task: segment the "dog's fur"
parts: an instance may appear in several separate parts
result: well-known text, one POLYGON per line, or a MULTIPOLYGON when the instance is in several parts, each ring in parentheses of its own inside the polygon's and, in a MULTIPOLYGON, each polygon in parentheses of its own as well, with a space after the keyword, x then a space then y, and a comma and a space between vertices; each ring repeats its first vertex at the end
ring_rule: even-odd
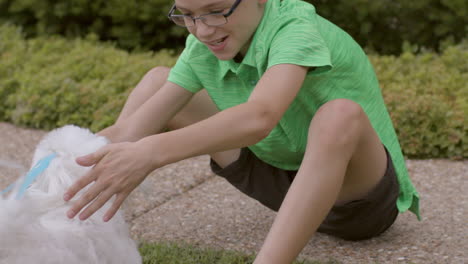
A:
POLYGON ((76 165, 75 158, 93 152, 108 143, 106 139, 93 134, 89 130, 70 125, 54 130, 47 134, 37 147, 32 162, 32 167, 41 159, 53 153, 57 154, 48 167, 27 190, 22 198, 17 201, 16 194, 23 178, 18 180, 15 188, 5 197, 0 197, 0 264, 34 263, 49 264, 61 263, 78 264, 86 263, 113 264, 120 263, 124 264, 142 263, 136 244, 130 237, 127 225, 120 211, 107 223, 103 222, 102 217, 110 206, 110 201, 102 208, 86 221, 80 221, 77 216, 72 221, 66 217, 66 213, 71 206, 72 202, 77 200, 84 191, 79 192, 71 202, 64 202, 63 195, 67 188, 91 168, 76 165))

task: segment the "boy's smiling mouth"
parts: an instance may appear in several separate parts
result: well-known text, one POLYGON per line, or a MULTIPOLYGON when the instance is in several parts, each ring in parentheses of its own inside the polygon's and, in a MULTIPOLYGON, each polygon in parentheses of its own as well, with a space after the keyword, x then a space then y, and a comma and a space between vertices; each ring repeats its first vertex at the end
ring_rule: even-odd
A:
POLYGON ((225 36, 225 37, 212 41, 208 42, 204 42, 204 44, 208 46, 212 51, 218 51, 223 50, 227 43, 228 36, 225 36))

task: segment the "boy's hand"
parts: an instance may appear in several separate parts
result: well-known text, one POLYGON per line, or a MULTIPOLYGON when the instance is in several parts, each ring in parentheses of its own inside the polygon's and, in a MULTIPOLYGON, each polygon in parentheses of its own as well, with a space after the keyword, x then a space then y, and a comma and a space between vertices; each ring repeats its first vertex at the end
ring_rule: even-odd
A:
POLYGON ((80 220, 85 220, 93 214, 115 195, 116 197, 111 207, 104 216, 103 221, 107 222, 113 217, 129 194, 140 184, 153 169, 150 154, 145 146, 137 143, 139 142, 110 144, 91 154, 75 159, 78 164, 84 166, 94 166, 89 172, 74 183, 66 192, 63 200, 68 201, 74 197, 78 192, 90 184, 94 183, 73 205, 66 215, 71 219, 81 211, 86 205, 87 207, 79 216, 80 220))

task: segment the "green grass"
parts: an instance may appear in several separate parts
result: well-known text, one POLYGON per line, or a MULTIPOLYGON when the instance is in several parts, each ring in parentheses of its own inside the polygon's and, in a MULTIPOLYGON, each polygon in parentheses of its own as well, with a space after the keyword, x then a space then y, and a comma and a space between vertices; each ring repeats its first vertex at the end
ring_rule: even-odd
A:
MULTIPOLYGON (((233 251, 199 248, 192 245, 171 243, 143 243, 139 249, 143 259, 143 264, 252 264, 255 256, 233 251)), ((326 262, 308 261, 297 261, 293 264, 339 264, 339 262, 332 260, 326 262)))

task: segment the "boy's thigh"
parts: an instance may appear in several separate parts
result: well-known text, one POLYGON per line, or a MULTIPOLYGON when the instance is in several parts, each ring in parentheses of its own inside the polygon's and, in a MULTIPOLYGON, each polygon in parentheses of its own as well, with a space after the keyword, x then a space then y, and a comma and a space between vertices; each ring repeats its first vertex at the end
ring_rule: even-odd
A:
POLYGON ((190 101, 180 110, 168 124, 170 130, 180 129, 201 121, 210 117, 218 113, 220 111, 204 89, 194 95, 190 101))
POLYGON ((399 193, 399 186, 395 169, 389 153, 385 149, 387 156, 387 167, 384 175, 376 186, 362 198, 342 204, 334 206, 320 226, 318 232, 326 233, 332 235, 348 240, 361 240, 374 237, 382 233, 386 230, 393 224, 397 217, 399 212, 396 205, 399 193))
MULTIPOLYGON (((385 174, 378 184, 367 194, 363 198, 340 205, 335 205, 322 223, 317 231, 349 240, 360 240, 370 238, 379 235, 391 226, 395 220, 398 214, 398 210, 396 206, 396 202, 399 192, 399 187, 392 161, 387 151, 387 168, 385 174)), ((222 168, 211 159, 211 167, 214 173, 224 178, 242 192, 253 198, 274 211, 278 211, 295 176, 298 171, 293 171, 283 170, 272 166, 260 160, 247 148, 243 148, 238 160, 224 168, 222 168)))

